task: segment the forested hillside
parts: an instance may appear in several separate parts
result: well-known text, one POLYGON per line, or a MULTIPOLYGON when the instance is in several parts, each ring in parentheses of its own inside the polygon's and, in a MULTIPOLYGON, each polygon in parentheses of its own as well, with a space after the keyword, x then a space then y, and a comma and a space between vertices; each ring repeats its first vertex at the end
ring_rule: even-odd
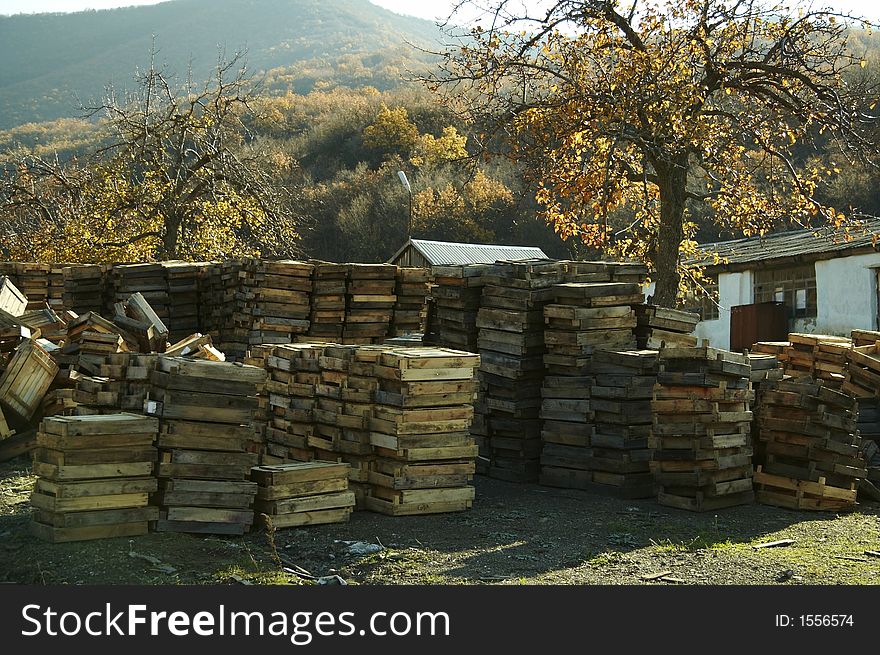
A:
POLYGON ((0 130, 22 124, 78 115, 79 104, 89 105, 100 98, 108 82, 120 89, 131 87, 134 70, 147 67, 153 49, 157 65, 167 64, 170 70, 185 77, 190 67, 194 80, 206 80, 220 55, 228 60, 236 51, 247 50, 247 67, 258 76, 265 74, 267 89, 285 87, 301 93, 339 83, 354 86, 369 84, 382 90, 395 86, 404 70, 422 65, 429 58, 410 46, 435 46, 440 32, 431 22, 397 15, 363 0, 175 0, 154 5, 68 14, 18 15, 0 18, 0 130))
MULTIPOLYGON (((475 162, 472 134, 426 90, 412 85, 389 90, 337 88, 305 94, 257 95, 251 104, 253 110, 236 129, 235 155, 258 163, 269 181, 289 195, 276 222, 249 225, 253 217, 227 232, 226 227, 238 214, 222 214, 218 205, 196 208, 202 230, 176 253, 178 257, 200 259, 260 253, 266 256, 306 256, 336 261, 384 261, 404 242, 409 221, 409 197, 396 172, 405 171, 413 187, 412 236, 432 239, 538 245, 556 257, 571 254, 566 245, 538 218, 533 190, 523 185, 518 168, 502 160, 475 162)), ((42 176, 34 197, 17 195, 0 216, 0 240, 9 244, 3 258, 106 261, 163 257, 156 239, 139 240, 120 247, 105 246, 107 232, 132 236, 154 224, 132 214, 131 204, 147 205, 158 192, 149 185, 150 175, 141 173, 138 187, 131 187, 126 172, 117 170, 96 152, 114 141, 107 123, 65 119, 0 131, 0 151, 10 173, 16 162, 26 162, 34 176, 42 176), (52 219, 39 218, 43 204, 52 207, 52 219), (134 231, 122 232, 124 224, 134 231)))
MULTIPOLYGON (((486 124, 456 111, 454 99, 409 80, 413 71, 436 71, 438 63, 426 50, 439 47, 439 30, 429 22, 400 17, 362 0, 174 0, 160 5, 67 15, 0 17, 0 184, 0 257, 54 261, 112 261, 174 258, 209 259, 256 254, 268 257, 312 257, 336 261, 384 261, 403 243, 410 228, 413 237, 540 246, 551 256, 601 257, 601 245, 588 238, 601 224, 606 257, 621 243, 650 254, 651 237, 637 231, 655 227, 651 166, 636 178, 633 192, 602 208, 595 200, 607 190, 605 165, 590 179, 583 174, 602 141, 582 137, 584 111, 573 111, 572 153, 565 177, 541 168, 558 160, 554 137, 524 156, 518 151, 559 128, 559 112, 542 112, 534 126, 523 122, 505 138, 487 139, 486 124), (547 209, 560 199, 541 184, 556 181, 571 195, 566 221, 547 227, 547 209), (105 105, 89 118, 76 110, 76 97, 105 105), (107 99, 100 91, 108 82, 131 93, 107 99), (404 171, 412 184, 412 197, 401 184, 397 171, 404 171), (217 62, 231 62, 218 88, 217 62), (494 157, 484 157, 486 143, 495 147, 494 157), (648 213, 638 217, 639 202, 648 213)), ((834 208, 836 217, 880 214, 879 169, 809 119, 786 148, 793 172, 816 181, 812 201, 834 208)), ((760 204, 741 202, 743 221, 718 220, 718 207, 692 201, 712 178, 695 162, 684 220, 688 245, 750 234, 821 222, 817 211, 794 222, 789 214, 769 215, 760 204)), ((863 29, 849 32, 853 60, 840 85, 862 95, 859 119, 873 126, 880 69, 878 37, 863 29)), ((749 173, 757 142, 735 135, 730 145, 743 154, 743 174, 749 173)), ((773 197, 778 175, 773 169, 755 176, 756 190, 773 197)), ((626 81, 634 103, 644 102, 642 81, 626 81)), ((743 103, 722 99, 736 120, 743 103)), ((626 165, 644 165, 644 158, 631 158, 626 165)), ((544 89, 552 102, 555 86, 544 89)))

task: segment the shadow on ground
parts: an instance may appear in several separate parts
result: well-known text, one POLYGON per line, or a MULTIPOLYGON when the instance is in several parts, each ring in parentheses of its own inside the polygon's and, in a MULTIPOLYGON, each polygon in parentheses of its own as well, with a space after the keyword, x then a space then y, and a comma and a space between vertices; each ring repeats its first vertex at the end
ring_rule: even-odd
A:
POLYGON ((472 512, 397 518, 357 511, 347 524, 255 533, 239 538, 163 534, 56 545, 39 542, 28 533, 28 498, 33 481, 26 459, 0 465, 0 582, 43 584, 100 584, 311 583, 310 578, 337 574, 353 584, 635 584, 667 571, 660 585, 678 582, 705 584, 839 583, 880 584, 880 559, 865 555, 865 550, 880 550, 880 507, 868 504, 847 515, 799 512, 751 504, 703 515, 662 507, 652 500, 622 500, 579 491, 508 483, 481 477, 476 479, 477 497, 472 512), (360 557, 349 552, 348 542, 380 543, 382 552, 360 557), (754 549, 755 544, 784 538, 794 539, 795 543, 787 548, 754 549))

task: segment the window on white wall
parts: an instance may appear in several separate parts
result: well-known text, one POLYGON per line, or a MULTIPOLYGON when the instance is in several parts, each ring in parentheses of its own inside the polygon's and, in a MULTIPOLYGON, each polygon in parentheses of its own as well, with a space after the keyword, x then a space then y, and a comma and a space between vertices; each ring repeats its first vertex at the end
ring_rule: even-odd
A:
POLYGON ((817 302, 815 266, 811 264, 803 266, 759 270, 754 273, 754 302, 760 302, 777 301, 785 303, 792 318, 817 317, 817 302))
POLYGON ((719 309, 718 278, 716 274, 712 276, 708 276, 698 284, 692 283, 684 302, 683 310, 698 313, 703 321, 715 320, 719 319, 719 309))

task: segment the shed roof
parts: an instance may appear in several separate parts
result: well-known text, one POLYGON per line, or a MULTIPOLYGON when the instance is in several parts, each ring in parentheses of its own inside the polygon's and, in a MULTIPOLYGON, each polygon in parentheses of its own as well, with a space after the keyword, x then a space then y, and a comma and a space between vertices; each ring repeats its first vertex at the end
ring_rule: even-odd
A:
POLYGON ((701 259, 689 260, 690 264, 702 263, 711 267, 727 268, 725 267, 749 268, 753 265, 788 258, 814 261, 847 255, 856 250, 880 250, 880 218, 873 218, 839 228, 826 227, 796 230, 721 242, 700 244, 697 249, 704 255, 701 259), (719 265, 712 265, 715 253, 722 261, 719 265))
POLYGON ((533 259, 550 259, 541 249, 536 247, 446 242, 416 239, 409 239, 392 257, 388 262, 393 262, 410 244, 432 265, 453 265, 476 264, 482 263, 489 264, 499 261, 533 259))

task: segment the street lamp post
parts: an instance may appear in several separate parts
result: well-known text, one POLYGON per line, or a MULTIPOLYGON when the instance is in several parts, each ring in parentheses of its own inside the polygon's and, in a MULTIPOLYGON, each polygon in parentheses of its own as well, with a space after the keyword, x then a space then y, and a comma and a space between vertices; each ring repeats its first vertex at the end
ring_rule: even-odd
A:
POLYGON ((409 209, 407 233, 407 239, 411 237, 412 222, 413 216, 413 195, 410 183, 404 171, 400 170, 397 174, 402 184, 407 191, 409 196, 409 209))

